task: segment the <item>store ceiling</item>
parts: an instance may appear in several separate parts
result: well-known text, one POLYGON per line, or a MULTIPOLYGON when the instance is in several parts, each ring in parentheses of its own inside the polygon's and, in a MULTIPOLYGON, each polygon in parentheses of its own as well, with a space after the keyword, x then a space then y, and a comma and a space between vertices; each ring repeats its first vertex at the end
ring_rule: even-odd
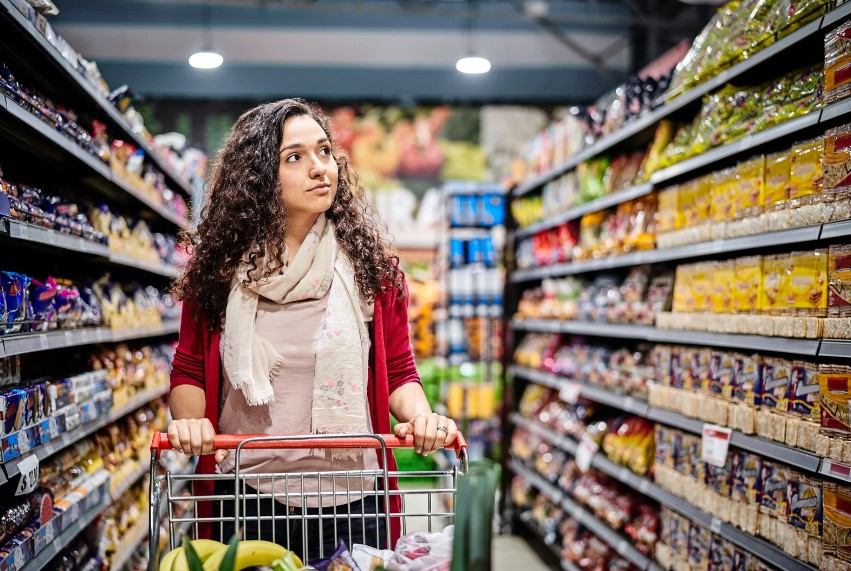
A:
POLYGON ((94 60, 112 87, 127 83, 137 92, 156 98, 227 99, 251 100, 287 96, 300 96, 324 101, 475 102, 583 102, 595 98, 676 40, 690 36, 705 20, 701 9, 673 0, 534 0, 526 3, 497 0, 476 2, 428 0, 355 0, 257 1, 219 0, 174 2, 163 0, 91 0, 62 2, 53 26, 83 55, 94 60), (186 57, 202 47, 205 21, 212 27, 212 47, 224 55, 225 64, 217 70, 190 69, 186 57), (494 69, 485 76, 463 76, 454 70, 455 61, 467 52, 471 12, 473 49, 491 60, 494 69))

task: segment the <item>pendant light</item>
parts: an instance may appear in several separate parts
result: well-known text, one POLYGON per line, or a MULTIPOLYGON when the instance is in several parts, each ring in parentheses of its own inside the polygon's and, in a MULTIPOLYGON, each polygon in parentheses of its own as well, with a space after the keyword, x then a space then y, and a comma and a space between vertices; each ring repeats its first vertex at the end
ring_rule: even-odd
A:
POLYGON ((208 0, 202 8, 204 20, 202 24, 202 49, 189 57, 188 61, 191 66, 198 69, 214 69, 220 67, 223 62, 223 56, 212 49, 212 8, 208 0))
POLYGON ((473 47, 473 5, 476 0, 469 0, 468 6, 467 29, 467 56, 459 59, 456 63, 456 70, 461 73, 468 74, 483 74, 489 72, 491 68, 491 62, 486 58, 475 54, 473 47))

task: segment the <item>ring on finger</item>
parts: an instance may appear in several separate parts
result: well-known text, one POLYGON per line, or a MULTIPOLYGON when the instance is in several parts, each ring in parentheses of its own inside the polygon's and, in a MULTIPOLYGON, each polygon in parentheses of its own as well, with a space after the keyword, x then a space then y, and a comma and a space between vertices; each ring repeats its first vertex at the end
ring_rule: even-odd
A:
POLYGON ((436 428, 437 431, 441 431, 448 435, 448 429, 446 426, 442 425, 436 428))

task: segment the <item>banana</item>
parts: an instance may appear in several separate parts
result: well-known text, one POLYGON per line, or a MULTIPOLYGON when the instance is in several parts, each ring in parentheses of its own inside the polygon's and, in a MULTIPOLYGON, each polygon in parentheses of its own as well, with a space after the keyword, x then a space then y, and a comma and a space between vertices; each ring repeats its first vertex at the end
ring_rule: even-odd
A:
POLYGON ((183 557, 183 547, 179 547, 168 552, 163 558, 160 563, 159 571, 172 571, 173 566, 176 559, 179 554, 185 562, 185 557, 183 557))
MULTIPOLYGON (((222 549, 227 549, 226 545, 218 541, 203 539, 192 540, 191 543, 202 563, 208 559, 216 552, 222 549)), ((177 557, 173 564, 171 571, 189 571, 188 560, 181 551, 181 556, 177 557)))
MULTIPOLYGON (((240 571, 248 567, 261 566, 269 566, 289 552, 287 549, 274 543, 260 540, 249 540, 239 542, 233 571, 240 571)), ((204 564, 204 571, 218 571, 228 549, 226 548, 217 551, 210 556, 204 564)), ((303 565, 300 559, 295 557, 299 566, 303 565)))

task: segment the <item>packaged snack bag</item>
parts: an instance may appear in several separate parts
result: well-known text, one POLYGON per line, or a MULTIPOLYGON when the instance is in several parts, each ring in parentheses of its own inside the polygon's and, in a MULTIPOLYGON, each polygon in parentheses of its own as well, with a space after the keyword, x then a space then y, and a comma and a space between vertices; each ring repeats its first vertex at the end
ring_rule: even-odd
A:
POLYGON ((828 256, 824 249, 815 251, 793 252, 788 256, 785 270, 780 283, 780 309, 787 310, 794 310, 798 313, 815 316, 826 316, 827 312, 828 290, 828 256))
POLYGON ((792 150, 792 161, 790 175, 789 200, 809 203, 814 195, 822 194, 823 185, 824 138, 817 138, 794 146, 792 150))
POLYGON ((791 150, 767 156, 766 161, 766 170, 763 207, 767 210, 771 210, 776 208, 788 201, 792 160, 792 155, 791 150))
POLYGON ((753 313, 760 311, 760 289, 763 279, 763 256, 749 256, 736 259, 734 265, 732 300, 732 311, 738 313, 753 313))
POLYGON ((787 486, 788 508, 788 523, 793 526, 802 530, 811 535, 818 537, 822 535, 823 510, 822 497, 822 481, 806 477, 796 471, 791 471, 788 480, 787 486))

